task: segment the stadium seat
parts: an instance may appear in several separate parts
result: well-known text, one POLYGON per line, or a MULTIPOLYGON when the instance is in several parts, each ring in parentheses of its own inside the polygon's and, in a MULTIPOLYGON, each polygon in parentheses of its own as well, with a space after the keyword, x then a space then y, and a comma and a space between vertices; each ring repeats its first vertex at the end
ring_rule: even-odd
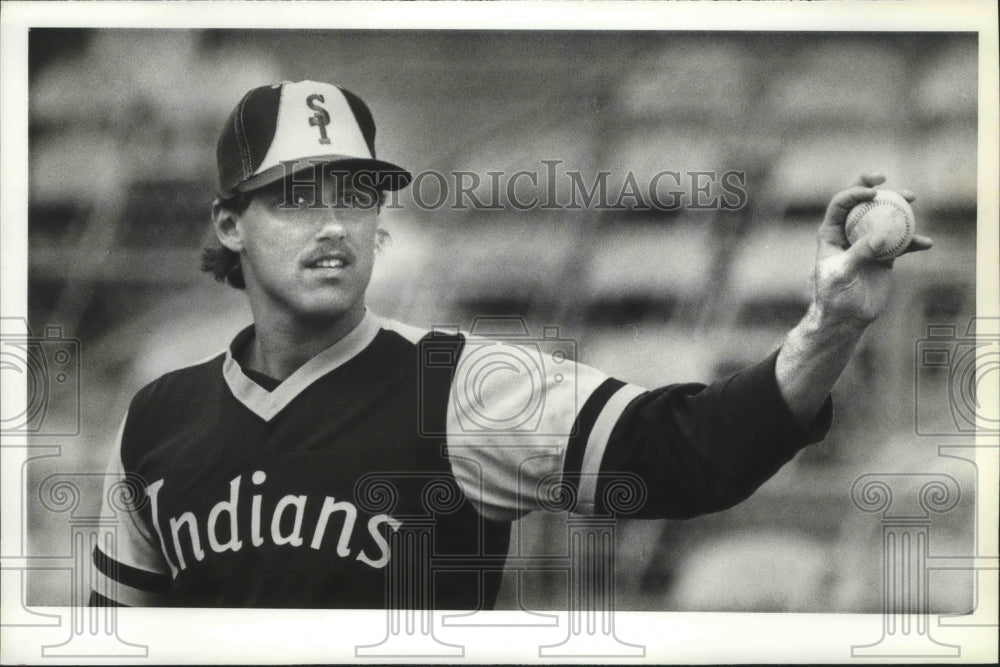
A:
POLYGON ((455 223, 444 230, 435 268, 436 281, 433 288, 441 300, 442 307, 461 316, 461 324, 466 325, 471 317, 483 315, 515 315, 528 316, 536 306, 542 307, 571 298, 563 292, 563 275, 571 265, 571 255, 581 231, 580 224, 548 219, 539 215, 509 216, 486 216, 478 222, 455 223))
POLYGON ((709 340, 691 334, 690 330, 646 321, 620 326, 589 326, 580 337, 578 344, 581 361, 617 378, 649 388, 680 382, 709 382, 713 380, 717 356, 709 340))
POLYGON ((233 336, 251 321, 249 307, 242 293, 228 286, 215 283, 205 275, 204 282, 162 299, 152 308, 102 335, 91 344, 90 351, 95 361, 94 372, 101 376, 127 369, 118 382, 122 397, 130 396, 145 384, 171 370, 195 363, 224 349, 233 336))
POLYGON ((430 326, 441 323, 433 321, 440 316, 441 284, 447 277, 441 266, 451 248, 444 245, 447 235, 437 226, 416 223, 393 211, 384 211, 382 225, 390 235, 389 241, 376 253, 374 269, 366 301, 369 308, 377 314, 409 323, 430 326))
POLYGON ((835 589, 837 568, 826 544, 806 534, 772 531, 750 533, 736 532, 707 541, 690 551, 678 569, 676 584, 671 592, 673 607, 679 611, 778 612, 833 611, 829 598, 835 589))
MULTIPOLYGON (((675 197, 680 197, 682 205, 691 213, 690 204, 705 205, 723 195, 717 178, 694 177, 690 172, 709 172, 720 174, 731 168, 727 150, 723 143, 701 123, 667 122, 620 129, 611 140, 610 154, 601 161, 600 168, 611 172, 608 190, 613 201, 625 189, 629 173, 633 175, 635 183, 642 198, 650 197, 650 190, 653 186, 657 197, 662 206, 675 206, 675 197), (711 183, 708 194, 696 194, 694 188, 707 182, 711 183), (666 175, 655 178, 664 171, 677 172, 679 176, 666 175), (672 197, 674 191, 681 193, 672 197)), ((633 204, 633 200, 626 198, 622 202, 627 205, 633 204)), ((653 205, 657 203, 646 200, 646 204, 653 205)))
POLYGON ((915 108, 926 118, 931 120, 941 118, 974 118, 978 108, 978 61, 975 37, 970 35, 966 39, 943 50, 929 61, 929 65, 912 92, 915 108))
POLYGON ((636 59, 615 94, 615 105, 630 115, 640 117, 661 117, 666 114, 730 117, 736 115, 744 106, 748 93, 747 61, 740 53, 736 44, 713 39, 710 43, 684 43, 667 47, 636 59))
MULTIPOLYGON (((535 208, 570 203, 572 195, 569 172, 579 172, 587 185, 592 181, 593 149, 588 133, 573 125, 564 122, 558 117, 561 112, 558 108, 545 111, 546 124, 532 120, 518 125, 516 132, 508 132, 502 123, 486 136, 477 139, 473 134, 472 141, 463 146, 461 153, 448 163, 450 197, 444 205, 455 206, 455 196, 459 194, 458 204, 468 209, 479 208, 472 196, 484 207, 535 208), (460 195, 457 189, 472 187, 477 176, 479 185, 471 190, 472 195, 460 195), (488 172, 502 172, 495 182, 488 172), (459 172, 468 172, 476 176, 454 176, 459 172), (456 187, 456 178, 462 179, 456 187), (545 162, 557 162, 551 166, 545 162), (516 175, 525 171, 528 175, 516 175)), ((433 202, 436 196, 434 179, 428 177, 424 202, 433 202)))
POLYGON ((667 225, 626 223, 618 225, 609 225, 592 239, 591 253, 586 265, 583 292, 591 301, 604 298, 621 298, 637 295, 669 295, 681 301, 689 302, 699 299, 709 287, 714 259, 715 248, 709 225, 695 223, 667 225))
POLYGON ((827 130, 798 136, 790 140, 784 150, 778 155, 767 186, 765 199, 782 213, 801 209, 821 214, 833 194, 855 180, 863 172, 880 171, 888 177, 887 187, 913 189, 918 168, 912 164, 901 148, 907 144, 894 136, 873 130, 862 132, 827 130))
POLYGON ((962 212, 968 223, 975 225, 975 218, 969 215, 974 212, 976 205, 978 167, 977 162, 977 133, 975 125, 970 122, 954 122, 913 143, 911 162, 920 165, 920 169, 915 170, 913 188, 919 195, 919 207, 946 212, 962 212))
POLYGON ((592 238, 590 251, 581 280, 579 294, 584 308, 580 344, 581 359, 586 363, 633 382, 653 386, 676 381, 710 380, 714 361, 711 348, 696 335, 692 335, 706 294, 711 288, 716 249, 708 226, 690 223, 669 225, 643 224, 607 226, 592 238))
POLYGON ((726 291, 741 301, 768 295, 806 298, 808 294, 808 284, 813 272, 815 256, 817 226, 785 226, 774 224, 759 228, 742 241, 732 261, 726 291))
POLYGON ((778 121, 817 124, 835 123, 858 129, 873 123, 897 123, 907 78, 904 55, 887 46, 840 38, 834 38, 818 44, 811 42, 798 56, 796 66, 787 68, 776 77, 765 93, 764 109, 778 121))
POLYGON ((88 128, 80 131, 46 135, 33 147, 30 163, 31 174, 30 181, 32 202, 51 204, 70 201, 82 202, 89 205, 98 197, 120 186, 125 173, 122 167, 123 157, 115 137, 107 132, 88 128))
POLYGON ((706 335, 713 346, 720 351, 716 374, 724 375, 763 358, 780 344, 786 334, 805 313, 808 306, 815 258, 816 227, 812 225, 784 226, 773 224, 757 229, 741 242, 731 260, 727 278, 712 304, 714 325, 706 335))

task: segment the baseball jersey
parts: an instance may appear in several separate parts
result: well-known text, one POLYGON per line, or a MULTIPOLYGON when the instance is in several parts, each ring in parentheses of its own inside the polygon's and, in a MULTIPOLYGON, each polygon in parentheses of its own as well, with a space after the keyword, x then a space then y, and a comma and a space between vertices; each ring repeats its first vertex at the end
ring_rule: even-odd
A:
POLYGON ((108 484, 128 482, 137 489, 129 512, 120 513, 115 538, 93 551, 93 604, 207 607, 383 608, 390 605, 461 609, 491 609, 497 596, 512 521, 533 510, 678 519, 727 508, 747 497, 802 447, 823 437, 832 419, 829 399, 811 426, 800 427, 782 400, 774 376, 775 355, 719 383, 672 385, 650 391, 606 375, 575 360, 573 347, 553 330, 536 339, 521 335, 481 337, 454 331, 425 331, 368 313, 353 331, 280 382, 241 367, 239 361, 254 335, 252 326, 237 335, 227 350, 210 360, 167 374, 140 390, 130 405, 109 465, 108 484))

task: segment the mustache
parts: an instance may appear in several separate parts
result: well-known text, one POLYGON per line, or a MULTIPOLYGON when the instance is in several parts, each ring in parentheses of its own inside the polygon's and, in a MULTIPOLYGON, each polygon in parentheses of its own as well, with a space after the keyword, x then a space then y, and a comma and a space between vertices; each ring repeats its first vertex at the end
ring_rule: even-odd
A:
POLYGON ((356 256, 352 249, 345 245, 327 245, 312 250, 302 257, 301 263, 305 265, 310 265, 322 260, 329 259, 339 259, 346 264, 352 263, 356 260, 356 256))

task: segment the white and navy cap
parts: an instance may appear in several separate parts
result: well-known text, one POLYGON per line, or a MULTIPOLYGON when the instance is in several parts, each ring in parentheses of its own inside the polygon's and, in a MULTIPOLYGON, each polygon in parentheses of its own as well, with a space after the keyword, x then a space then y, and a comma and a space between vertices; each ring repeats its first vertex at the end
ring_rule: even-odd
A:
POLYGON ((376 159, 374 142, 376 129, 370 110, 360 98, 339 86, 315 81, 299 81, 259 87, 248 92, 236 106, 228 119, 216 145, 220 195, 225 196, 253 190, 278 181, 291 174, 323 164, 330 164, 351 173, 364 172, 379 190, 397 190, 409 184, 412 174, 396 165, 376 159))

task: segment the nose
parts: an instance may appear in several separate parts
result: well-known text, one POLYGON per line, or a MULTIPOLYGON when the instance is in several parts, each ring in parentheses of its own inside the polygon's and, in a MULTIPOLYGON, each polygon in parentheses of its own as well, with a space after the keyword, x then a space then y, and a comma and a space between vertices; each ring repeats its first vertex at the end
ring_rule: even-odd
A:
POLYGON ((338 211, 332 208, 325 208, 318 211, 317 233, 316 236, 317 240, 342 240, 346 235, 346 229, 344 221, 338 211))

